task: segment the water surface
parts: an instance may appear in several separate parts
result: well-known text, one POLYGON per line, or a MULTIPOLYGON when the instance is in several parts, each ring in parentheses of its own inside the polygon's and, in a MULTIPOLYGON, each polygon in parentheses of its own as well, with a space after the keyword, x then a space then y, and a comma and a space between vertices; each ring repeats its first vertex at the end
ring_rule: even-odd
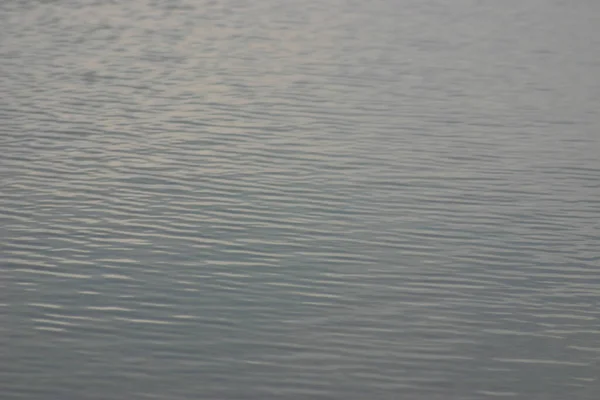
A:
POLYGON ((593 1, 391 0, 125 1, 2 1, 0 12, 0 390, 3 399, 458 399, 597 399, 600 395, 600 113, 600 3, 593 1))

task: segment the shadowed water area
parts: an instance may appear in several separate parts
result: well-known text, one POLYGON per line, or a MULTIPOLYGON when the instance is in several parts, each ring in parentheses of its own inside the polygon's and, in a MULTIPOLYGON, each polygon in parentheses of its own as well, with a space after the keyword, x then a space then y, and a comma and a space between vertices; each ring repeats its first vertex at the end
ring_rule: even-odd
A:
POLYGON ((600 388, 600 1, 380 0, 220 0, 40 1, 18 0, 0 2, 0 397, 4 400, 29 399, 93 400, 282 399, 376 400, 383 399, 599 399, 600 388))

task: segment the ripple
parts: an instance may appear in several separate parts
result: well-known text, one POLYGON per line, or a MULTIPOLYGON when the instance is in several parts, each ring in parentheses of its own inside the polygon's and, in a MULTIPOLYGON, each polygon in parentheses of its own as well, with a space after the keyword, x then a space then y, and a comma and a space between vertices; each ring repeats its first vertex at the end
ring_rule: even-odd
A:
POLYGON ((0 185, 0 324, 4 366, 0 370, 0 388, 6 398, 152 399, 233 398, 413 399, 428 398, 478 399, 491 397, 596 399, 598 390, 598 248, 599 226, 598 98, 595 4, 503 4, 498 2, 382 1, 361 4, 344 0, 326 2, 154 1, 111 2, 58 0, 0 3, 0 29, 4 79, 0 84, 0 185))

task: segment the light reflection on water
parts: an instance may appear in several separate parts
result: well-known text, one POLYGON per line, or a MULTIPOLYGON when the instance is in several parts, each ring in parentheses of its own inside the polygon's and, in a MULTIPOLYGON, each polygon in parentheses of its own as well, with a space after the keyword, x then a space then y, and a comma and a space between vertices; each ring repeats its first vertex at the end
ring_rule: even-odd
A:
POLYGON ((0 276, 0 388, 5 399, 186 399, 311 398, 338 399, 443 398, 596 399, 600 392, 598 298, 599 266, 599 102, 596 3, 457 1, 313 1, 303 2, 185 1, 75 2, 8 1, 0 5, 0 119, 0 276))

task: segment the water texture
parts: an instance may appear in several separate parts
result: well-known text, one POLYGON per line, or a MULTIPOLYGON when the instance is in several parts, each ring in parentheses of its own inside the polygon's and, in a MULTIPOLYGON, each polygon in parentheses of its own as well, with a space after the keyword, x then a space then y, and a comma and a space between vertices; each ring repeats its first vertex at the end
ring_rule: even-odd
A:
POLYGON ((304 0, 206 0, 52 1, 17 0, 0 2, 0 398, 5 399, 121 400, 240 399, 599 399, 600 393, 600 5, 599 1, 517 0, 304 0))

